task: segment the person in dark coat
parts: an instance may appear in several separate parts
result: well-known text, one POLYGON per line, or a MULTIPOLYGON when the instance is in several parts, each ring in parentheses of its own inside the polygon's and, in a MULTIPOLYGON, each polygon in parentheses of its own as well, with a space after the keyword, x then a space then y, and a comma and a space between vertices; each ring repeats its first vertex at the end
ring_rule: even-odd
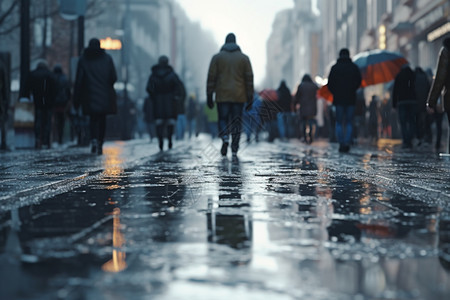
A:
POLYGON ((302 80, 297 89, 295 97, 295 104, 300 104, 300 118, 302 123, 303 135, 304 139, 308 144, 312 143, 314 135, 315 123, 315 117, 317 113, 317 93, 318 89, 317 85, 313 81, 309 74, 305 74, 302 79, 302 80))
POLYGON ((333 96, 333 104, 336 109, 336 132, 337 140, 340 144, 339 149, 340 152, 349 152, 352 140, 353 122, 356 100, 356 90, 360 87, 362 79, 360 71, 356 64, 351 61, 349 50, 344 48, 339 51, 339 57, 336 63, 331 69, 328 79, 328 87, 333 96))
POLYGON ((289 131, 289 121, 292 103, 293 101, 291 93, 284 80, 282 80, 277 90, 278 102, 277 102, 279 106, 280 110, 277 115, 277 121, 280 139, 285 139, 289 137, 288 133, 289 131))
POLYGON ((100 48, 100 41, 95 38, 90 40, 89 45, 84 51, 78 63, 74 92, 74 105, 77 109, 81 104, 83 114, 90 116, 91 152, 100 155, 103 153, 103 145, 106 128, 106 116, 110 114, 117 114, 117 96, 114 88, 114 84, 117 79, 116 70, 111 56, 105 52, 105 50, 100 48))
POLYGON ((56 91, 55 98, 53 115, 54 121, 54 131, 56 135, 57 141, 60 144, 62 144, 66 115, 68 109, 68 105, 71 97, 71 91, 70 84, 67 77, 63 72, 61 65, 58 64, 54 66, 53 72, 55 77, 56 83, 56 91))
MULTIPOLYGON (((445 111, 447 115, 448 121, 450 121, 450 71, 449 73, 450 65, 450 37, 446 37, 443 42, 443 45, 440 50, 439 55, 437 60, 436 73, 435 79, 434 79, 427 99, 427 103, 428 109, 430 113, 434 113, 439 106, 438 104, 440 99, 445 111)), ((450 149, 450 139, 449 142, 448 149, 450 149)))
POLYGON ((366 101, 364 93, 364 89, 361 88, 357 90, 357 94, 355 106, 354 121, 354 132, 353 136, 355 141, 356 142, 358 138, 362 138, 366 136, 367 135, 366 114, 367 109, 366 105, 366 101))
POLYGON ((34 129, 35 133, 35 148, 40 150, 43 144, 50 149, 51 145, 50 135, 52 126, 51 124, 52 118, 52 113, 54 102, 56 87, 56 82, 52 72, 50 71, 46 62, 41 60, 38 64, 35 70, 30 73, 25 85, 24 93, 23 97, 33 97, 35 113, 34 129))
POLYGON ((415 76, 414 72, 409 65, 404 65, 395 78, 393 90, 393 107, 398 110, 399 121, 400 123, 402 135, 402 148, 412 148, 412 141, 415 135, 416 121, 417 101, 415 89, 415 76))
POLYGON ((177 103, 179 103, 181 97, 185 97, 185 91, 183 83, 170 65, 168 57, 163 55, 159 58, 158 63, 151 68, 152 72, 148 80, 146 89, 153 104, 153 109, 156 128, 156 132, 158 137, 160 150, 163 150, 163 145, 164 131, 166 131, 168 140, 168 146, 170 150, 173 146, 172 141, 172 137, 177 117, 177 103))

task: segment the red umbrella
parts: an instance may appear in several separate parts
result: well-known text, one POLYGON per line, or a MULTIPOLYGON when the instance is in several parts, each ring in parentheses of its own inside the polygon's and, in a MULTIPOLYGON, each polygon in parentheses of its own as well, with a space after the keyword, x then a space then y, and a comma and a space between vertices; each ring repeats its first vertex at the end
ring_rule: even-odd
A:
POLYGON ((360 69, 362 76, 362 87, 393 81, 403 65, 408 64, 408 62, 400 53, 384 50, 376 50, 371 50, 359 53, 353 57, 353 61, 360 69))
POLYGON ((333 96, 331 92, 329 90, 327 85, 323 85, 317 92, 317 96, 326 99, 328 102, 332 103, 333 101, 333 96))
POLYGON ((259 95, 263 100, 270 101, 277 101, 278 99, 278 95, 276 90, 272 89, 263 89, 259 94, 259 95))

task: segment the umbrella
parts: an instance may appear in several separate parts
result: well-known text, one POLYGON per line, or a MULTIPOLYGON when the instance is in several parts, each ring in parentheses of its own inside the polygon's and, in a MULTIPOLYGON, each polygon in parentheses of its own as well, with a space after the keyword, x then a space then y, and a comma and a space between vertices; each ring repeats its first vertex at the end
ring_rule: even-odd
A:
POLYGON ((323 98, 327 101, 332 103, 333 101, 333 96, 331 92, 329 90, 327 85, 323 85, 317 92, 317 96, 323 98))
POLYGON ((259 94, 259 95, 263 100, 270 101, 277 101, 278 99, 278 95, 276 90, 272 89, 263 89, 259 94))
POLYGON ((408 61, 399 53, 385 50, 381 50, 371 50, 359 53, 353 57, 353 61, 360 69, 362 76, 362 87, 388 82, 394 80, 403 65, 408 64, 408 61))

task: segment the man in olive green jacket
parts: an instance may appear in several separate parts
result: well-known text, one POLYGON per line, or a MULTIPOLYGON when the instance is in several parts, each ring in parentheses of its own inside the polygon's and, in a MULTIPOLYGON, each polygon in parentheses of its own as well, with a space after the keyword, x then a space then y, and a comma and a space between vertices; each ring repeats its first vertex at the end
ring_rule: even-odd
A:
POLYGON ((221 155, 226 156, 229 143, 229 135, 231 132, 232 140, 231 147, 233 156, 236 156, 239 147, 239 143, 242 125, 242 115, 244 104, 247 103, 246 109, 249 110, 252 104, 254 88, 253 87, 253 72, 249 58, 241 52, 240 48, 236 43, 236 39, 235 34, 231 33, 227 35, 225 43, 218 54, 214 55, 209 66, 207 85, 207 103, 210 108, 214 107, 213 98, 213 94, 215 94, 215 100, 217 104, 219 120, 218 122, 219 130, 219 134, 223 142, 221 150, 221 155))

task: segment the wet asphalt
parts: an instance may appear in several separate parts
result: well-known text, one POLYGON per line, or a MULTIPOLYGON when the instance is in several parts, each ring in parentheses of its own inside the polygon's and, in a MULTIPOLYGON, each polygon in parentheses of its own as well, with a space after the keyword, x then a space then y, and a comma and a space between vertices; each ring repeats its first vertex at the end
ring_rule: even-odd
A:
POLYGON ((380 140, 378 144, 362 143, 344 154, 337 151, 338 145, 322 140, 306 145, 296 140, 252 143, 242 142, 238 158, 222 157, 219 153, 221 142, 202 135, 195 139, 175 142, 173 149, 160 152, 155 141, 141 139, 124 142, 107 142, 103 156, 93 155, 84 147, 60 147, 40 151, 24 150, 0 153, 0 299, 415 299, 450 299, 450 159, 438 155, 431 147, 423 146, 404 151, 395 140, 380 140))

